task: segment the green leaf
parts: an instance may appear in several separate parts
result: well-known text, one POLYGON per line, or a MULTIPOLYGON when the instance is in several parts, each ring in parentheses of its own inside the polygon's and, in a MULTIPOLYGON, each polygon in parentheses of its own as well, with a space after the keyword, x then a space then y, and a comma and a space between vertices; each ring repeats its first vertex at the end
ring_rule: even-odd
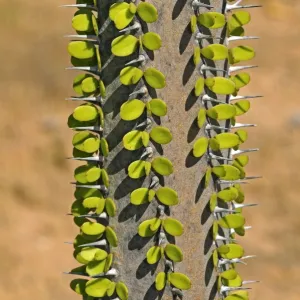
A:
POLYGON ((83 208, 82 201, 78 200, 77 200, 73 202, 71 208, 71 212, 73 216, 78 216, 86 214, 89 212, 89 209, 85 208, 84 206, 83 208))
POLYGON ((89 59, 94 57, 95 55, 95 47, 93 43, 89 41, 71 41, 68 45, 68 51, 70 55, 76 58, 81 59, 89 59))
POLYGON ((245 100, 241 100, 234 103, 234 107, 236 108, 236 116, 239 116, 245 114, 249 110, 251 105, 250 102, 251 101, 245 100))
POLYGON ((87 235, 97 235, 102 234, 105 230, 105 226, 101 225, 103 224, 92 222, 85 222, 81 227, 82 232, 87 235))
POLYGON ((79 9, 75 14, 72 20, 72 26, 76 31, 83 32, 90 32, 94 31, 93 23, 92 20, 92 16, 93 16, 92 12, 87 10, 79 9))
POLYGON ((213 119, 220 120, 226 120, 231 118, 235 116, 236 114, 236 109, 234 105, 223 103, 225 104, 221 104, 214 106, 206 111, 207 116, 208 116, 213 119))
POLYGON ((201 51, 201 54, 206 58, 215 61, 219 60, 223 60, 227 58, 228 56, 228 49, 226 46, 219 44, 212 44, 208 46, 203 48, 201 51))
POLYGON ((118 13, 123 10, 127 10, 129 8, 129 4, 125 2, 121 2, 119 3, 115 3, 110 6, 109 12, 109 16, 112 21, 114 21, 115 18, 118 13))
POLYGON ((208 138, 204 137, 200 137, 202 138, 197 139, 193 146, 193 154, 195 157, 199 157, 203 156, 206 152, 208 147, 208 142, 209 142, 208 138))
POLYGON ((165 231, 169 234, 173 236, 178 236, 182 235, 184 231, 183 224, 179 221, 176 219, 168 217, 169 218, 164 219, 163 222, 163 227, 165 231))
POLYGON ((191 288, 191 282, 189 278, 184 274, 176 272, 171 272, 173 273, 168 273, 168 279, 171 284, 177 288, 183 290, 187 290, 191 288))
POLYGON ((93 279, 88 281, 86 284, 85 292, 89 295, 93 297, 104 297, 106 294, 106 292, 111 283, 111 282, 109 279, 105 278, 100 278, 96 279, 93 279))
POLYGON ((249 12, 245 11, 238 11, 234 13, 229 17, 227 24, 231 31, 232 30, 235 28, 240 27, 247 24, 251 21, 251 16, 249 12))
POLYGON ((111 283, 107 290, 107 296, 110 297, 114 294, 116 288, 116 284, 115 282, 111 282, 111 283))
POLYGON ((129 56, 135 52, 137 48, 139 43, 139 39, 132 35, 123 35, 116 38, 112 41, 112 48, 111 50, 114 55, 121 57, 129 56))
POLYGON ((73 138, 72 143, 75 148, 81 151, 89 153, 93 153, 97 151, 99 148, 100 144, 100 140, 94 135, 89 132, 85 131, 81 131, 81 132, 76 133, 73 138))
POLYGON ((205 79, 205 85, 213 92, 217 94, 226 95, 227 95, 231 94, 235 92, 235 86, 234 82, 229 79, 222 77, 211 77, 213 78, 209 78, 205 79))
POLYGON ((208 167, 205 173, 205 176, 204 187, 207 188, 211 180, 211 169, 212 168, 208 167))
POLYGON ((106 259, 106 262, 104 272, 109 272, 107 271, 111 268, 113 261, 113 253, 109 253, 106 259))
POLYGON ((240 258, 244 255, 244 250, 240 245, 236 244, 225 244, 227 245, 223 245, 217 248, 218 253, 222 256, 221 257, 229 259, 240 258))
POLYGON ((142 143, 144 147, 147 147, 149 143, 150 137, 148 132, 143 131, 141 135, 142 143))
POLYGON ((155 231, 151 230, 151 228, 150 227, 157 223, 161 224, 161 220, 157 218, 153 218, 145 221, 140 224, 138 228, 138 234, 142 237, 152 237, 157 231, 159 227, 158 225, 158 227, 155 231))
POLYGON ((89 280, 81 279, 75 279, 71 281, 70 284, 71 289, 76 292, 76 293, 80 295, 84 295, 86 294, 85 292, 85 288, 86 284, 88 281, 89 280))
POLYGON ((86 269, 86 273, 91 276, 94 276, 104 272, 104 270, 106 262, 107 261, 103 260, 101 261, 92 261, 87 264, 86 269))
POLYGON ((251 78, 250 79, 250 74, 245 72, 242 72, 235 75, 230 76, 230 78, 235 84, 237 92, 240 88, 241 88, 245 86, 249 83, 251 78))
POLYGON ((233 185, 233 187, 237 189, 239 194, 237 199, 235 199, 235 202, 239 203, 243 203, 245 199, 245 196, 243 191, 242 190, 241 185, 237 184, 233 185))
POLYGON ((213 213, 217 205, 217 194, 215 193, 213 193, 210 198, 210 202, 209 203, 210 207, 210 211, 213 213))
POLYGON ((127 300, 128 298, 128 294, 129 294, 127 286, 123 282, 119 281, 118 283, 117 281, 116 288, 116 292, 118 296, 120 299, 121 300, 127 300))
POLYGON ((85 208, 93 209, 97 209, 97 211, 102 211, 99 213, 102 213, 104 209, 105 205, 105 199, 101 197, 88 197, 84 199, 82 203, 85 208))
POLYGON ((190 28, 192 33, 195 33, 197 29, 197 19, 196 15, 192 15, 191 18, 190 24, 190 28))
POLYGON ((224 228, 238 228, 244 226, 245 222, 245 218, 241 215, 237 214, 231 214, 225 216, 218 221, 220 226, 224 228))
POLYGON ((156 191, 156 195, 159 201, 165 205, 171 206, 176 205, 179 203, 178 195, 176 191, 170 188, 166 187, 161 187, 156 191))
POLYGON ((84 165, 76 168, 74 172, 74 178, 79 182, 84 184, 92 182, 94 182, 100 178, 101 174, 101 169, 95 166, 91 165, 84 165))
POLYGON ((198 113, 197 120, 197 124, 199 128, 200 130, 206 121, 206 109, 202 108, 201 108, 198 113))
POLYGON ((157 70, 157 69, 150 67, 152 68, 148 68, 144 73, 144 76, 147 83, 152 87, 156 89, 161 89, 165 87, 166 85, 166 80, 164 74, 157 70))
POLYGON ((114 17, 114 21, 116 28, 120 30, 123 29, 129 25, 133 19, 135 15, 135 13, 133 13, 129 10, 131 9, 122 9, 124 10, 120 10, 114 17))
POLYGON ((233 166, 229 165, 220 165, 212 168, 212 172, 221 179, 226 180, 236 180, 240 179, 240 173, 239 169, 233 166))
POLYGON ((161 247, 157 246, 153 246, 148 250, 146 255, 148 264, 154 264, 158 262, 161 258, 161 251, 162 253, 161 247))
POLYGON ((154 159, 151 164, 153 169, 159 174, 165 176, 167 176, 173 173, 173 165, 171 161, 164 157, 158 157, 154 159))
POLYGON ((175 262, 181 262, 183 259, 183 254, 181 248, 173 244, 167 244, 165 248, 164 249, 164 253, 166 254, 168 258, 175 262))
POLYGON ((136 150, 142 147, 143 146, 142 135, 142 131, 134 130, 129 132, 123 137, 123 144, 125 149, 132 151, 132 150, 136 150))
POLYGON ((120 115, 122 120, 129 121, 134 120, 138 118, 143 114, 145 107, 145 105, 143 101, 136 99, 131 99, 133 100, 129 100, 122 104, 122 105, 120 109, 120 115))
POLYGON ((218 192, 217 197, 218 195, 218 198, 226 202, 236 201, 234 200, 237 199, 238 195, 238 190, 236 188, 232 187, 228 187, 218 192))
POLYGON ((81 88, 83 92, 83 93, 90 94, 94 94, 96 91, 98 87, 99 83, 97 79, 93 77, 87 77, 86 79, 82 80, 81 84, 81 88))
POLYGON ((147 23, 151 23, 155 22, 158 18, 158 12, 154 5, 151 4, 146 2, 140 2, 137 8, 137 12, 141 19, 147 23))
POLYGON ((238 136, 240 143, 244 143, 248 138, 248 134, 247 131, 240 129, 238 130, 234 133, 238 136))
POLYGON ((197 95, 197 97, 201 95, 204 89, 204 85, 205 81, 204 79, 205 78, 199 77, 196 82, 195 87, 195 91, 194 89, 195 95, 196 97, 197 95))
POLYGON ((193 61, 195 66, 196 66, 200 63, 201 59, 201 50, 199 46, 194 46, 193 57, 193 61))
POLYGON ((200 24, 207 28, 214 28, 214 29, 223 27, 224 26, 226 22, 225 15, 222 14, 217 12, 206 12, 208 13, 203 13, 199 15, 197 19, 200 24))
POLYGON ((167 278, 166 273, 164 272, 159 272, 156 277, 155 282, 155 288, 159 291, 163 290, 166 284, 167 278))
POLYGON ((128 168, 128 174, 130 178, 137 179, 150 174, 148 173, 147 175, 147 169, 148 171, 151 167, 151 163, 146 161, 138 160, 131 163, 128 168))
POLYGON ((241 279, 240 275, 238 275, 232 280, 223 279, 222 277, 221 281, 225 286, 234 287, 238 287, 242 286, 242 277, 241 279))
POLYGON ((120 73, 120 80, 123 85, 129 85, 138 83, 140 79, 141 79, 143 75, 143 71, 136 67, 130 66, 123 68, 120 73))
POLYGON ((89 197, 98 197, 102 198, 103 197, 101 193, 98 189, 97 189, 79 188, 76 188, 75 192, 74 193, 74 197, 78 200, 82 200, 89 197))
POLYGON ((148 103, 149 109, 154 115, 161 117, 161 116, 165 116, 167 113, 167 107, 166 103, 162 100, 157 98, 153 98, 155 99, 151 99, 148 103))
POLYGON ((105 169, 101 169, 101 178, 104 185, 108 188, 109 186, 109 177, 107 171, 105 169))
POLYGON ((82 84, 83 80, 87 79, 92 77, 92 75, 88 74, 80 74, 76 76, 73 81, 73 89, 76 93, 80 95, 80 96, 89 95, 89 93, 84 92, 82 89, 82 84))
POLYGON ((107 239, 109 243, 112 247, 117 247, 118 245, 118 240, 117 236, 115 232, 110 226, 106 226, 105 233, 107 239))
POLYGON ((255 52, 253 48, 248 46, 236 46, 236 47, 229 49, 229 62, 232 64, 238 63, 242 61, 246 61, 251 59, 255 57, 255 52))
POLYGON ((220 134, 219 134, 214 137, 218 143, 220 149, 228 149, 233 147, 239 144, 239 139, 237 135, 233 133, 222 133, 220 134))
POLYGON ((157 126, 151 129, 150 136, 152 140, 159 144, 166 144, 170 143, 172 139, 172 135, 169 129, 165 127, 161 126, 157 126))
POLYGON ((109 148, 107 140, 105 138, 101 138, 100 142, 101 154, 106 157, 108 156, 109 152, 109 148))
POLYGON ((238 275, 238 274, 234 269, 231 269, 221 272, 219 276, 224 279, 232 280, 236 278, 238 275))
POLYGON ((143 35, 142 36, 142 44, 147 48, 150 50, 157 50, 162 47, 161 46, 162 43, 160 35, 156 33, 152 32, 148 32, 143 35))
POLYGON ((155 191, 151 189, 145 188, 140 188, 133 191, 130 196, 130 202, 134 205, 139 205, 151 202, 155 195, 155 191))
POLYGON ((213 253, 212 258, 213 256, 213 264, 215 268, 218 268, 218 263, 219 261, 218 254, 217 250, 214 250, 213 253))
POLYGON ((233 161, 233 165, 236 166, 244 167, 248 164, 249 160, 249 156, 245 155, 241 155, 239 156, 233 161))
POLYGON ((249 295, 247 291, 236 291, 232 294, 231 294, 224 299, 225 300, 249 300, 249 295))
POLYGON ((72 115, 73 116, 75 120, 83 122, 94 121, 98 116, 98 110, 95 106, 91 105, 87 105, 83 104, 85 105, 81 105, 76 108, 75 109, 72 115))
POLYGON ((81 248, 80 254, 82 258, 89 262, 95 260, 101 261, 107 257, 107 252, 101 249, 94 247, 83 247, 85 248, 81 248))
POLYGON ((110 198, 106 198, 105 203, 105 208, 107 213, 110 217, 114 217, 116 214, 117 207, 116 206, 115 202, 110 198))

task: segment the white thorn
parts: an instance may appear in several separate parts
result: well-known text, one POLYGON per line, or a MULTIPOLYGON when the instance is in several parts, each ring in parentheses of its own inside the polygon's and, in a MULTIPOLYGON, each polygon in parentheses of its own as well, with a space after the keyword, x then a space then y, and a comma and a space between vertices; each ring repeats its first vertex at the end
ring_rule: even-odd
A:
POLYGON ((117 269, 113 268, 108 271, 109 272, 104 273, 100 273, 96 275, 92 276, 89 277, 93 278, 97 278, 107 276, 117 276, 119 275, 119 271, 118 273, 117 269))
POLYGON ((192 7, 201 8, 199 7, 210 8, 214 8, 214 6, 207 4, 202 3, 200 0, 193 0, 192 3, 192 7))
POLYGON ((81 70, 86 71, 95 72, 99 71, 98 66, 92 66, 78 67, 70 66, 72 67, 67 67, 64 69, 69 70, 81 70))
POLYGON ((136 127, 136 128, 140 128, 141 127, 146 126, 147 129, 152 123, 151 119, 149 118, 147 118, 146 121, 143 122, 138 124, 136 127))
POLYGON ((103 130, 104 129, 100 126, 84 126, 80 127, 73 127, 70 129, 75 130, 88 130, 98 132, 102 132, 103 130))
POLYGON ((235 125, 230 127, 233 129, 239 128, 252 127, 257 127, 257 124, 249 124, 235 123, 235 125))
MULTIPOLYGON (((76 216, 77 217, 82 218, 86 218, 101 219, 107 219, 108 217, 107 213, 104 212, 100 214, 88 214, 76 216)), ((73 216, 73 214, 69 214, 67 215, 73 216)))
POLYGON ((146 59, 146 57, 145 56, 141 54, 138 58, 131 61, 125 64, 125 66, 126 66, 136 63, 140 62, 144 62, 146 59))
POLYGON ((65 5, 58 6, 60 7, 66 7, 81 8, 86 8, 97 11, 98 10, 97 7, 91 5, 85 4, 69 4, 65 5))
POLYGON ((229 69, 229 74, 233 72, 239 71, 247 69, 257 68, 259 66, 255 65, 251 65, 253 66, 230 66, 229 69))
POLYGON ((172 261, 171 261, 167 259, 166 258, 165 264, 172 270, 170 271, 174 271, 173 265, 172 261))
POLYGON ((232 101, 238 100, 251 99, 260 98, 264 96, 258 95, 254 96, 230 96, 229 100, 232 101))
POLYGON ((104 157, 102 156, 92 156, 90 157, 69 157, 66 159, 76 160, 83 161, 87 161, 104 162, 104 157))
POLYGON ((100 97, 67 97, 69 98, 65 98, 65 100, 80 101, 85 101, 94 102, 102 104, 102 98, 100 97))
POLYGON ((224 104, 225 102, 211 97, 206 94, 205 93, 202 97, 202 103, 205 103, 203 102, 208 101, 218 103, 224 104))
POLYGON ((232 161, 234 160, 233 158, 218 156, 214 154, 211 152, 209 152, 209 156, 211 159, 222 160, 232 161))
POLYGON ((158 185, 159 183, 159 178, 157 176, 153 176, 151 179, 151 184, 150 182, 149 188, 152 189, 158 185))
POLYGON ((221 184, 247 184, 249 183, 245 180, 232 180, 234 181, 226 180, 218 180, 218 183, 221 184))
POLYGON ((173 287, 172 289, 172 293, 177 295, 182 298, 183 297, 183 293, 180 289, 176 288, 173 287))
POLYGON ((234 203, 233 201, 232 205, 234 209, 236 209, 248 207, 253 207, 259 205, 257 204, 244 204, 234 203))
POLYGON ((232 36, 227 38, 227 42, 238 41, 242 40, 246 40, 259 39, 259 37, 257 36, 232 36))
POLYGON ((214 213, 224 213, 226 212, 231 213, 235 213, 235 210, 223 208, 216 206, 214 210, 214 213))
POLYGON ((107 241, 104 239, 99 241, 83 244, 78 246, 79 247, 84 247, 99 246, 105 246, 107 245, 107 241))
POLYGON ((240 0, 238 1, 237 2, 233 4, 229 4, 227 3, 225 11, 226 13, 231 11, 233 10, 240 9, 251 8, 255 8, 262 7, 262 5, 240 5, 238 4, 242 1, 240 0))
POLYGON ((133 92, 130 94, 128 95, 131 96, 138 94, 144 94, 148 93, 148 91, 146 87, 147 86, 144 86, 138 90, 133 92))
POLYGON ((205 73, 203 72, 210 71, 220 71, 226 73, 227 73, 227 70, 217 68, 208 66, 204 64, 203 63, 199 69, 200 74, 202 75, 205 73))
POLYGON ((199 40, 206 39, 222 39, 222 37, 214 37, 210 35, 206 35, 201 33, 197 33, 195 36, 195 38, 199 40))
POLYGON ((220 293, 222 294, 230 291, 243 290, 249 290, 252 288, 238 287, 232 287, 224 286, 222 285, 220 289, 220 293))
POLYGON ((158 244, 160 245, 166 241, 166 234, 165 233, 161 231, 159 234, 159 239, 158 244))
POLYGON ((140 29, 141 27, 140 23, 136 22, 133 24, 133 25, 123 29, 119 31, 121 33, 137 29, 140 29))
POLYGON ((231 149, 231 155, 233 156, 245 153, 255 152, 259 151, 259 148, 253 148, 253 149, 237 150, 231 149))
POLYGON ((77 35, 71 34, 69 35, 64 35, 65 38, 70 38, 81 39, 85 39, 98 40, 98 36, 94 35, 85 35, 87 34, 81 35, 77 35))
POLYGON ((247 280, 249 281, 244 281, 243 280, 242 285, 256 283, 260 283, 260 281, 254 280, 247 280))
MULTIPOLYGON (((236 233, 235 229, 231 228, 229 230, 230 234, 235 234, 236 233)), ((244 226, 244 230, 248 230, 252 228, 252 226, 244 226)))
POLYGON ((141 158, 148 157, 152 157, 153 155, 153 151, 152 147, 146 147, 142 155, 141 154, 141 158))
POLYGON ((232 242, 236 242, 236 240, 231 238, 227 238, 219 235, 220 234, 217 234, 214 240, 228 241, 232 242))
POLYGON ((162 217, 165 215, 165 207, 162 205, 158 205, 157 209, 161 218, 162 217))

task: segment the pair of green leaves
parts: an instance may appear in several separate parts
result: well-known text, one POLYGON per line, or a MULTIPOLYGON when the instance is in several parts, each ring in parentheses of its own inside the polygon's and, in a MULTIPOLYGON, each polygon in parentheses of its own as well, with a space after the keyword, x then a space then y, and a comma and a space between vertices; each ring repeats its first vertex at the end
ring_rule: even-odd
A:
POLYGON ((92 11, 88 9, 81 8, 75 13, 73 18, 72 21, 72 26, 76 31, 80 33, 91 34, 91 33, 97 35, 99 34, 98 23, 97 25, 97 20, 92 11))
POLYGON ((142 146, 147 147, 149 143, 150 138, 155 142, 159 144, 168 144, 172 139, 172 135, 169 129, 165 127, 161 126, 155 126, 149 133, 145 131, 133 130, 127 133, 123 138, 123 142, 124 148, 131 151, 140 149, 142 146))
POLYGON ((122 84, 126 85, 137 84, 144 75, 144 77, 145 81, 152 87, 156 89, 161 89, 165 87, 166 85, 166 79, 163 73, 162 73, 158 70, 157 69, 152 67, 145 70, 144 72, 140 69, 136 67, 130 66, 122 69, 120 73, 120 80, 122 84))
POLYGON ((157 33, 151 32, 149 32, 144 34, 138 38, 132 35, 122 35, 118 37, 113 40, 111 46, 111 50, 114 55, 119 57, 123 57, 128 56, 132 54, 137 50, 138 46, 143 47, 143 46, 152 51, 160 49, 161 47, 162 41, 161 43, 161 38, 157 33))
POLYGON ((227 30, 229 35, 233 35, 231 33, 237 32, 241 32, 244 25, 248 24, 251 20, 251 16, 249 12, 241 10, 235 12, 228 18, 227 25, 227 30))
POLYGON ((163 290, 167 283, 167 282, 172 285, 176 288, 183 290, 187 290, 191 288, 191 281, 187 275, 177 272, 171 272, 166 274, 165 272, 159 272, 156 277, 155 282, 155 286, 158 291, 159 291, 163 290))
POLYGON ((138 228, 138 234, 142 237, 152 237, 159 229, 161 225, 164 230, 164 231, 173 236, 180 236, 182 235, 184 230, 183 225, 181 222, 174 218, 168 217, 164 219, 155 218, 147 220, 141 223, 138 228))
POLYGON ((140 178, 144 176, 148 176, 150 174, 151 168, 160 175, 167 176, 173 173, 173 165, 171 161, 164 157, 156 157, 151 163, 146 161, 140 160, 135 161, 130 164, 128 168, 128 174, 130 178, 136 179, 140 178))
MULTIPOLYGON (((226 24, 226 20, 225 15, 217 12, 208 12, 200 14, 197 18, 197 22, 201 25, 207 28, 212 29, 217 29, 222 27, 226 24)), ((192 24, 196 24, 195 23, 195 22, 193 19, 192 24)), ((194 25, 193 25, 193 29, 191 30, 194 30, 194 25)))
POLYGON ((197 97, 200 96, 203 91, 205 86, 211 90, 213 92, 217 94, 224 95, 229 95, 235 93, 236 89, 235 83, 230 79, 222 77, 214 77, 203 79, 205 78, 200 77, 196 82, 194 92, 197 97))
POLYGON ((115 292, 120 300, 127 300, 129 295, 127 286, 123 282, 119 282, 115 283, 107 278, 98 278, 96 279, 92 279, 88 281, 83 279, 76 279, 72 281, 70 285, 73 290, 77 293, 84 296, 86 295, 97 298, 101 298, 106 296, 111 297, 115 292))
POLYGON ((117 209, 114 201, 110 198, 103 198, 102 195, 97 194, 97 195, 88 196, 82 200, 77 200, 73 202, 71 209, 72 214, 76 217, 77 216, 84 215, 93 210, 96 214, 100 214, 105 210, 110 217, 114 217, 116 215, 116 211, 117 209))
POLYGON ((101 80, 96 79, 93 75, 84 73, 86 74, 80 74, 75 77, 73 83, 73 89, 75 92, 81 96, 88 96, 97 94, 101 93, 99 94, 103 97, 107 96, 106 95, 106 89, 102 80, 100 79, 101 80))
POLYGON ((129 4, 125 2, 117 3, 111 5, 109 11, 109 15, 110 19, 114 22, 117 29, 122 29, 126 27, 131 23, 134 18, 136 13, 137 13, 142 20, 147 23, 152 23, 156 21, 158 17, 158 12, 154 5, 144 2, 140 2, 137 6, 133 3, 129 4))
POLYGON ((103 126, 104 124, 104 116, 102 108, 89 103, 86 103, 81 105, 76 108, 75 109, 72 114, 69 118, 68 121, 69 128, 83 126, 86 124, 94 124, 99 120, 100 125, 103 126))
POLYGON ((154 246, 150 248, 147 252, 147 260, 148 264, 156 264, 164 254, 167 259, 173 260, 171 261, 175 262, 181 262, 183 259, 183 254, 181 248, 173 244, 168 244, 164 247, 160 246, 154 246))
MULTIPOLYGON (((227 132, 218 134, 216 135, 212 138, 202 137, 196 140, 193 146, 193 155, 196 157, 200 157, 204 155, 207 151, 208 147, 209 147, 214 151, 218 151, 222 149, 228 149, 237 147, 241 144, 245 142, 247 138, 247 132, 243 130, 238 130, 234 133, 231 133, 227 132)), ((224 169, 222 169, 222 173, 225 173, 224 169)), ((215 168, 215 172, 217 172, 216 170, 215 168)))
POLYGON ((120 109, 120 115, 122 120, 129 121, 135 120, 141 116, 147 107, 147 111, 159 117, 164 116, 167 114, 167 107, 166 103, 162 100, 157 98, 154 98, 145 104, 144 102, 138 99, 133 99, 129 100, 122 104, 121 108, 120 109))
POLYGON ((109 177, 107 171, 96 166, 92 164, 86 164, 88 165, 83 165, 76 168, 74 172, 74 177, 76 181, 83 184, 92 183, 96 181, 101 179, 101 180, 106 187, 110 186, 109 185, 109 177))
POLYGON ((156 196, 159 201, 163 204, 169 206, 173 206, 178 204, 179 202, 178 195, 176 191, 170 188, 166 187, 160 187, 156 192, 152 189, 144 188, 140 188, 133 191, 130 196, 130 202, 135 205, 140 205, 151 202, 155 196, 156 196))

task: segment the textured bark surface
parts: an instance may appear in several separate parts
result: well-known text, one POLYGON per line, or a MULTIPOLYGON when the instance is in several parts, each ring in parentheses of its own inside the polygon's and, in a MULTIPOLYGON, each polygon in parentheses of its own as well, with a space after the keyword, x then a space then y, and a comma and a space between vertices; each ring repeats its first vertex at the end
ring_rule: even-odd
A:
MULTIPOLYGON (((196 79, 200 76, 193 63, 193 54, 194 38, 190 31, 190 18, 194 12, 188 0, 168 0, 162 1, 155 0, 147 2, 153 3, 158 8, 159 18, 157 22, 143 26, 143 31, 152 31, 161 35, 163 45, 161 49, 152 54, 144 67, 153 66, 165 74, 167 85, 163 90, 148 90, 152 98, 158 97, 164 100, 168 106, 168 115, 161 119, 161 124, 169 128, 173 135, 173 141, 166 146, 152 145, 155 155, 164 155, 174 163, 174 174, 164 178, 164 184, 178 191, 180 201, 179 205, 170 208, 170 215, 180 220, 184 225, 184 234, 176 239, 176 243, 182 248, 184 256, 183 262, 175 264, 175 271, 181 272, 189 276, 192 282, 192 288, 184 293, 185 300, 215 299, 216 295, 215 283, 216 275, 212 265, 211 256, 213 245, 210 232, 213 220, 207 205, 213 187, 209 187, 204 192, 200 183, 208 163, 204 157, 200 160, 193 158, 190 152, 194 141, 205 134, 203 130, 198 129, 195 121, 201 102, 193 95, 193 89, 196 79)), ((152 201, 150 205, 135 206, 130 204, 130 192, 142 186, 149 186, 150 176, 143 180, 130 179, 126 174, 127 166, 141 156, 142 151, 128 151, 123 148, 122 139, 125 134, 145 119, 145 115, 136 122, 128 122, 120 120, 119 112, 121 104, 127 100, 133 88, 120 85, 118 76, 125 63, 137 57, 133 56, 124 58, 113 58, 104 70, 102 78, 107 88, 108 96, 103 109, 106 115, 105 132, 111 151, 106 165, 111 181, 110 194, 116 201, 118 208, 118 216, 109 221, 115 229, 119 239, 119 247, 115 248, 115 266, 120 272, 119 280, 124 281, 128 287, 131 300, 173 299, 168 286, 164 291, 163 295, 155 290, 154 281, 157 273, 164 270, 163 259, 158 266, 148 265, 145 259, 147 251, 154 243, 153 239, 140 238, 137 234, 138 226, 142 221, 155 217, 157 212, 157 201, 152 201)), ((100 50, 104 63, 109 60, 108 50, 112 39, 118 35, 113 23, 106 21, 111 1, 100 1, 100 23, 102 29, 100 50)), ((223 1, 210 1, 215 7, 212 11, 221 11, 223 1)), ((218 35, 220 31, 216 30, 212 33, 218 35)))

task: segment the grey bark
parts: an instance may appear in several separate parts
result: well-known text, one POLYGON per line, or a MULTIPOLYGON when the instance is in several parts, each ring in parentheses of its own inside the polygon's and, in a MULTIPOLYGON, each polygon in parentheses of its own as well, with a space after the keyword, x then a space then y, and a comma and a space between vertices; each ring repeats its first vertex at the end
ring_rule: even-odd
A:
MULTIPOLYGON (((192 146, 194 141, 205 134, 203 129, 198 130, 195 121, 201 102, 193 95, 193 88, 196 80, 200 75, 193 65, 192 57, 193 53, 194 38, 190 32, 189 24, 193 11, 190 5, 190 0, 152 0, 147 2, 153 3, 157 7, 159 14, 159 20, 154 24, 143 25, 143 30, 156 32, 161 35, 163 46, 151 56, 144 67, 154 66, 166 75, 167 87, 161 90, 149 89, 150 96, 163 99, 168 104, 168 116, 161 119, 162 125, 168 127, 173 135, 173 140, 169 145, 161 147, 152 144, 154 151, 154 157, 162 154, 171 160, 174 165, 174 174, 161 180, 161 183, 174 189, 179 193, 180 205, 170 208, 170 215, 180 220, 184 225, 185 232, 182 236, 176 238, 176 244, 182 248, 184 255, 183 262, 175 264, 175 271, 181 272, 189 276, 192 282, 192 288, 184 293, 184 300, 211 300, 216 298, 216 274, 212 265, 211 255, 214 248, 210 231, 213 220, 208 208, 209 197, 214 189, 213 185, 204 190, 200 183, 208 163, 205 157, 200 160, 195 160, 191 155, 192 146)), ((110 196, 114 198, 118 208, 118 215, 110 220, 110 224, 116 231, 119 241, 119 246, 113 249, 115 256, 113 266, 121 273, 116 280, 125 282, 129 290, 129 299, 134 300, 175 299, 167 286, 163 294, 156 291, 154 284, 156 274, 164 269, 164 263, 162 259, 157 267, 148 265, 145 259, 148 249, 155 244, 153 239, 140 238, 137 234, 138 226, 142 221, 155 217, 157 212, 157 201, 152 201, 150 205, 136 206, 130 204, 130 193, 137 188, 144 186, 149 187, 151 175, 142 180, 130 179, 125 172, 130 163, 140 158, 142 151, 128 151, 123 148, 122 139, 125 134, 146 118, 144 114, 138 121, 127 122, 120 119, 119 112, 121 104, 127 100, 134 87, 121 85, 118 78, 120 71, 127 62, 137 57, 137 54, 125 58, 111 57, 110 50, 111 40, 119 35, 112 22, 108 22, 108 10, 113 1, 101 0, 99 4, 100 36, 100 48, 103 64, 112 59, 102 73, 102 78, 107 88, 107 98, 103 108, 106 115, 104 131, 104 135, 107 139, 111 150, 106 165, 110 178, 110 196)), ((215 7, 212 11, 222 11, 223 0, 209 1, 215 7)), ((220 30, 215 30, 211 32, 217 35, 221 34, 220 30)), ((224 63, 216 66, 224 68, 224 63)), ((142 81, 136 89, 140 88, 142 81)))

